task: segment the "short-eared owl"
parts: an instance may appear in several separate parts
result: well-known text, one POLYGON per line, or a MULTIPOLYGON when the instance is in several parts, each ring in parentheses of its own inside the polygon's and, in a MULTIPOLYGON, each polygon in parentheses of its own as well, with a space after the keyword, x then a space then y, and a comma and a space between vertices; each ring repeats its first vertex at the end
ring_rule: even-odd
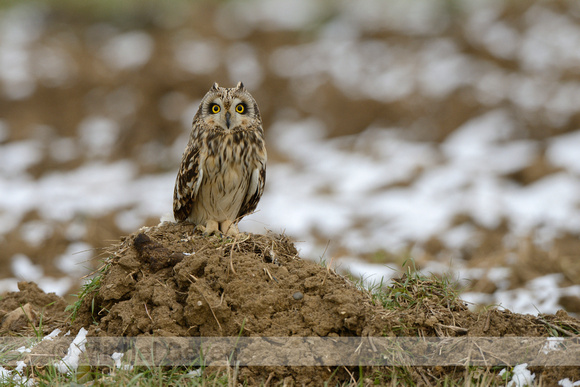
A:
POLYGON ((194 119, 189 141, 183 156, 175 184, 173 206, 174 216, 177 221, 189 221, 208 234, 220 231, 228 235, 234 235, 238 233, 237 223, 242 217, 251 213, 256 207, 264 190, 267 157, 261 118, 257 103, 241 82, 234 88, 224 88, 215 83, 203 98, 194 119))

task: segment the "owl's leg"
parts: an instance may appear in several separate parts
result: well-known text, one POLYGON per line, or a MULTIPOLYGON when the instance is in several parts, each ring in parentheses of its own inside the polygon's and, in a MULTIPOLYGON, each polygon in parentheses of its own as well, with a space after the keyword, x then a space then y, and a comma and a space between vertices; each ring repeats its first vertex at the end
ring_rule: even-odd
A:
POLYGON ((234 222, 230 220, 225 220, 227 221, 223 221, 220 225, 220 228, 223 233, 230 236, 234 236, 240 233, 237 226, 234 222))
POLYGON ((219 229, 219 225, 217 221, 213 220, 208 220, 205 226, 199 224, 196 228, 200 230, 204 235, 211 235, 215 233, 220 233, 219 229))

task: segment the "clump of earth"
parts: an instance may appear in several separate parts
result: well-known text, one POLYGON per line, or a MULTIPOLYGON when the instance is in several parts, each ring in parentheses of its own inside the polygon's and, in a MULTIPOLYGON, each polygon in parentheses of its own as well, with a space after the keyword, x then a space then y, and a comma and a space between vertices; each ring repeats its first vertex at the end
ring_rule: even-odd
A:
MULTIPOLYGON (((44 314, 51 327, 60 327, 74 332, 82 328, 88 329, 88 336, 167 337, 227 337, 238 336, 263 337, 314 336, 318 337, 387 336, 531 336, 550 336, 558 326, 580 331, 580 322, 563 312, 550 316, 521 315, 495 309, 479 313, 471 312, 465 304, 436 279, 411 279, 405 275, 393 282, 380 300, 328 267, 300 258, 294 245, 285 235, 269 234, 240 234, 236 237, 204 236, 188 224, 163 223, 159 226, 144 228, 111 246, 94 288, 84 296, 73 321, 65 321, 65 302, 54 294, 46 295, 33 283, 20 283, 20 292, 8 294, 0 300, 0 316, 5 322, 12 312, 12 323, 2 323, 3 330, 12 334, 26 328, 24 312, 16 312, 23 304, 32 315, 44 314)), ((336 382, 348 382, 356 369, 319 367, 241 367, 238 378, 253 385, 266 382, 321 383, 332 379, 336 382)), ((567 369, 564 377, 560 368, 546 368, 538 371, 545 381, 557 381, 565 377, 575 380, 580 379, 580 371, 567 369)), ((422 381, 426 374, 441 378, 441 372, 462 375, 455 367, 436 367, 425 374, 413 368, 422 381)))
MULTIPOLYGON (((377 333, 378 327, 384 325, 374 323, 376 306, 343 277, 312 262, 301 259, 295 247, 284 235, 239 235, 235 239, 218 236, 204 237, 190 225, 166 223, 160 226, 148 228, 123 240, 112 256, 96 297, 97 304, 109 311, 92 330, 96 333, 109 335, 210 336, 235 336, 239 334, 267 336, 311 336, 346 335, 357 336, 377 333)), ((76 325, 88 325, 94 317, 84 313, 85 318, 77 320, 76 325)))

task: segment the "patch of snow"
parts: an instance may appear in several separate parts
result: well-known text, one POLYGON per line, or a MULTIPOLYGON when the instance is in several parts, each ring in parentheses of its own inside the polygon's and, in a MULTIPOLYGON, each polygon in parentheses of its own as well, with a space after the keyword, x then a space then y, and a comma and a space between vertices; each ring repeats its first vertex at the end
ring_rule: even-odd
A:
POLYGON ((580 82, 576 81, 567 81, 565 82, 561 82, 555 86, 552 94, 546 102, 546 108, 548 116, 557 123, 563 119, 568 120, 569 116, 578 111, 580 104, 580 82))
POLYGON ((25 376, 21 374, 26 365, 23 361, 18 361, 16 369, 12 371, 4 368, 0 365, 0 382, 7 385, 14 385, 12 384, 27 386, 35 386, 36 382, 32 379, 25 376))
POLYGON ((0 143, 5 141, 9 138, 10 134, 10 130, 9 126, 4 120, 0 119, 0 143))
POLYGON ((186 376, 191 377, 200 377, 203 373, 203 372, 202 368, 197 368, 197 369, 190 371, 186 374, 186 376))
POLYGON ((209 40, 183 40, 175 43, 174 53, 177 63, 180 67, 182 69, 193 74, 209 74, 216 70, 220 63, 221 59, 220 48, 216 43, 209 40))
POLYGON ((42 158, 42 146, 37 140, 26 140, 11 142, 6 144, 0 145, 0 177, 3 176, 9 177, 22 175, 28 168, 38 163, 42 158))
POLYGON ((76 241, 82 239, 86 236, 87 229, 85 224, 77 219, 74 219, 66 228, 65 233, 65 237, 70 241, 76 241))
MULTIPOLYGON (((521 387, 530 386, 534 384, 535 374, 531 373, 527 368, 527 363, 523 363, 515 366, 512 371, 512 376, 511 380, 507 384, 508 387, 521 387)), ((499 375, 501 376, 505 368, 499 375)))
POLYGON ((411 93, 415 86, 413 57, 403 48, 390 46, 383 41, 373 40, 327 39, 315 42, 296 46, 278 48, 270 56, 270 67, 278 76, 290 78, 293 82, 293 90, 302 94, 313 92, 321 81, 328 76, 332 78, 333 83, 346 95, 356 98, 372 98, 381 101, 393 101, 411 93), (349 73, 349 78, 343 75, 349 73))
MULTIPOLYGON (((56 278, 50 277, 43 277, 38 280, 37 283, 40 289, 41 289, 46 293, 54 293, 59 296, 63 297, 69 295, 71 288, 74 284, 73 278, 69 276, 65 277, 56 278)), ((83 274, 87 274, 84 271, 83 274)))
POLYGON ((89 156, 108 156, 113 149, 119 135, 120 131, 119 125, 115 121, 103 116, 89 116, 82 121, 79 125, 78 130, 81 143, 88 149, 89 156))
POLYGON ((235 3, 235 8, 239 16, 256 27, 263 29, 284 29, 293 30, 306 28, 310 24, 317 20, 322 14, 323 8, 320 3, 307 0, 259 0, 251 3, 235 3))
POLYGON ((0 366, 0 381, 9 382, 12 380, 12 372, 0 366))
POLYGON ((492 295, 496 302, 500 302, 503 307, 512 311, 516 311, 517 313, 538 315, 538 313, 555 314, 561 307, 558 303, 560 297, 566 289, 571 293, 580 294, 580 285, 578 285, 563 289, 558 286, 564 276, 560 273, 555 274, 550 274, 536 278, 527 283, 525 287, 511 290, 499 290, 492 295))
POLYGON ((485 47, 494 55, 500 58, 507 59, 513 59, 521 41, 520 35, 516 29, 502 21, 496 21, 482 34, 482 41, 485 47))
POLYGON ((26 363, 23 361, 17 361, 17 365, 15 369, 13 370, 15 371, 19 374, 21 374, 23 370, 26 366, 26 363))
MULTIPOLYGON (((135 198, 127 194, 128 188, 134 180, 136 173, 136 166, 128 161, 121 161, 110 164, 94 163, 89 162, 74 170, 66 172, 57 172, 46 175, 36 181, 15 188, 13 193, 19 197, 30 195, 32 197, 25 201, 25 208, 39 210, 43 217, 54 220, 66 221, 71 219, 77 214, 87 214, 93 216, 98 216, 114 209, 125 207, 135 202, 135 198)), ((3 204, 0 198, 0 206, 3 204)))
POLYGON ((30 245, 34 247, 37 247, 53 235, 54 225, 48 222, 39 220, 35 220, 33 221, 29 221, 21 225, 20 232, 22 239, 30 245))
POLYGON ((29 257, 22 254, 17 254, 12 257, 12 271, 15 277, 20 280, 31 281, 37 281, 43 276, 44 272, 42 266, 33 264, 29 257))
POLYGON ((507 110, 497 109, 486 113, 480 116, 473 118, 458 128, 450 134, 442 145, 442 149, 449 158, 457 160, 468 160, 475 157, 482 158, 480 157, 487 156, 486 151, 492 146, 500 142, 509 140, 514 131, 515 122, 507 110))
POLYGON ((114 362, 114 366, 118 369, 120 368, 126 370, 131 370, 133 369, 133 365, 127 364, 122 364, 122 359, 124 355, 123 353, 114 352, 111 356, 114 362))
POLYGON ((568 378, 566 378, 559 381, 558 384, 559 385, 563 387, 575 387, 580 386, 580 380, 578 381, 573 382, 568 378))
POLYGON ((46 9, 38 4, 22 3, 4 10, 2 17, 2 23, 0 23, 0 42, 3 44, 8 44, 16 46, 27 46, 36 41, 43 34, 45 27, 45 21, 46 9))
POLYGON ((477 98, 483 105, 492 106, 498 105, 507 95, 506 85, 508 76, 503 69, 501 69, 494 65, 488 64, 483 65, 479 64, 482 67, 480 76, 475 79, 473 84, 477 98))
POLYGON ((565 348, 562 344, 565 338, 561 337, 548 337, 547 339, 546 337, 546 342, 542 348, 542 350, 541 348, 542 353, 547 354, 554 351, 560 351, 565 349, 565 348))
POLYGON ((121 361, 124 355, 123 353, 116 352, 112 354, 111 357, 113 359, 115 367, 118 368, 122 367, 121 366, 121 361))
POLYGON ((503 196, 505 214, 510 221, 513 232, 519 235, 525 235, 538 226, 543 226, 553 230, 566 230, 572 232, 580 232, 580 210, 577 205, 580 197, 580 180, 573 178, 567 173, 563 172, 549 175, 524 188, 512 189, 506 191, 503 196))
POLYGON ((129 233, 139 228, 143 223, 145 219, 135 210, 126 210, 120 212, 116 214, 115 218, 115 222, 118 227, 123 231, 129 233))
POLYGON ((46 341, 51 341, 61 333, 61 330, 57 328, 58 329, 55 329, 49 334, 43 337, 42 341, 48 340, 46 341))
POLYGON ((442 233, 439 237, 446 247, 453 250, 458 250, 464 247, 474 246, 478 244, 480 238, 478 237, 476 228, 472 225, 468 224, 463 224, 454 227, 442 233))
POLYGON ((32 61, 34 75, 42 81, 42 83, 50 87, 63 87, 76 72, 75 62, 71 56, 62 47, 52 47, 44 44, 33 52, 32 61))
POLYGON ((554 82, 550 81, 544 80, 538 76, 534 77, 511 74, 507 79, 508 83, 509 97, 515 104, 530 111, 538 110, 544 106, 555 88, 554 82))
POLYGON ((435 98, 441 98, 447 95, 461 86, 469 83, 473 73, 469 58, 465 55, 458 53, 458 49, 451 40, 441 39, 430 43, 421 53, 421 69, 419 72, 419 85, 424 95, 435 98))
POLYGON ((31 54, 29 48, 43 33, 45 25, 45 11, 42 6, 29 4, 18 4, 4 12, 0 21, 0 79, 2 83, 4 94, 10 99, 18 100, 28 98, 36 90, 36 83, 31 71, 31 54))
POLYGON ((63 272, 69 274, 74 277, 78 277, 90 272, 90 261, 94 253, 94 248, 90 245, 84 242, 73 242, 67 246, 66 250, 56 261, 57 268, 63 272))
POLYGON ((100 53, 103 60, 111 67, 118 70, 131 70, 139 68, 146 64, 149 60, 154 50, 154 41, 148 33, 141 31, 131 31, 113 37, 105 44, 100 53))
POLYGON ((342 257, 336 264, 336 270, 343 272, 347 272, 353 275, 353 276, 362 278, 366 284, 374 283, 378 283, 382 281, 386 284, 392 278, 398 275, 400 273, 395 269, 383 264, 374 264, 352 257, 342 257))
POLYGON ((226 58, 236 58, 236 61, 226 61, 225 64, 229 74, 229 78, 232 86, 236 86, 237 82, 242 81, 247 89, 251 90, 255 90, 259 88, 264 78, 264 73, 255 49, 250 45, 246 43, 237 43, 228 48, 225 54, 226 58))
POLYGON ((20 346, 22 347, 17 348, 16 350, 20 353, 31 353, 32 351, 32 347, 20 346))
POLYGON ((467 303, 470 309, 477 309, 482 306, 491 305, 490 298, 489 294, 477 292, 462 292, 460 296, 461 300, 467 303))
POLYGON ((0 292, 1 294, 9 292, 15 292, 19 291, 18 286, 19 285, 17 285, 19 281, 15 278, 7 278, 3 279, 0 279, 0 292))
POLYGON ((59 138, 51 141, 49 145, 49 153, 52 158, 56 161, 61 162, 67 162, 76 159, 79 155, 79 148, 77 143, 75 139, 71 138, 59 138))
POLYGON ((446 26, 448 21, 443 12, 444 3, 439 1, 420 0, 411 2, 403 0, 395 0, 387 2, 374 0, 361 0, 356 3, 346 2, 341 3, 341 11, 343 15, 366 31, 382 30, 384 29, 401 33, 405 35, 434 35, 438 33, 446 26))
POLYGON ((509 279, 511 275, 511 269, 504 267, 496 267, 488 269, 486 273, 488 279, 494 283, 497 287, 497 288, 501 290, 505 290, 509 287, 510 283, 509 279))
POLYGON ((580 62, 580 56, 575 48, 580 40, 580 31, 572 18, 564 13, 556 13, 541 5, 534 5, 527 10, 524 16, 527 26, 522 38, 522 43, 519 47, 519 59, 522 67, 526 70, 538 72, 558 71, 564 69, 577 67, 580 62))
POLYGON ((578 130, 573 132, 554 137, 550 139, 546 152, 547 159, 554 165, 563 168, 580 176, 580 130, 578 130))
POLYGON ((85 328, 81 328, 73 341, 70 345, 65 356, 61 361, 56 364, 56 367, 59 372, 64 374, 72 371, 76 371, 78 367, 81 354, 85 351, 86 341, 86 336, 88 332, 85 328))

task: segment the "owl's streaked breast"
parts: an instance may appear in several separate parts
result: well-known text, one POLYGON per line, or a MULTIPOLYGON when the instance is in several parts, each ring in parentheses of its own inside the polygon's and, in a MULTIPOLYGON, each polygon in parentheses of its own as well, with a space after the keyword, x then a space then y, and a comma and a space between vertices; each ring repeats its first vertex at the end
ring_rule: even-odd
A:
POLYGON ((236 134, 228 133, 208 136, 204 139, 207 145, 205 154, 202 154, 203 163, 201 165, 203 176, 197 199, 189 220, 197 224, 202 224, 210 219, 220 222, 230 219, 235 219, 239 213, 245 198, 251 178, 252 171, 256 167, 259 155, 253 146, 247 147, 247 139, 254 136, 243 135, 238 132, 236 134))

